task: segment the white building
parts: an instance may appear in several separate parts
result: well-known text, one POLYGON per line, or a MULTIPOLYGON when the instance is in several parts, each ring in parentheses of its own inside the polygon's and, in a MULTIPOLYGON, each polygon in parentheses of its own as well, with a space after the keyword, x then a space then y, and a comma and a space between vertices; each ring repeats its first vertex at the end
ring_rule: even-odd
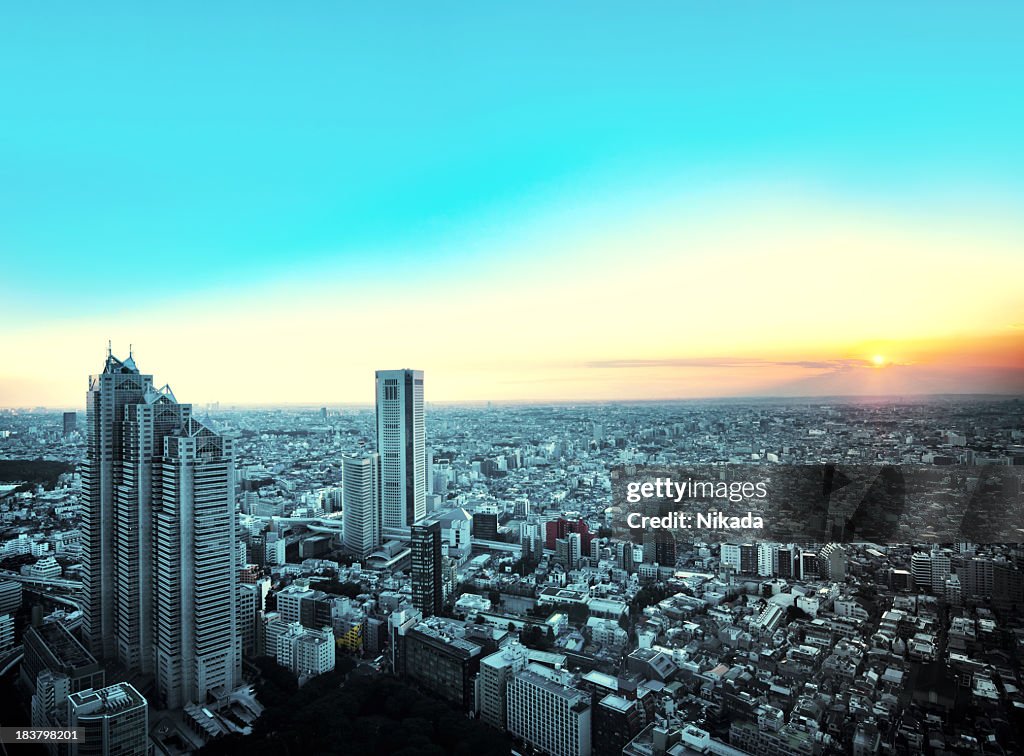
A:
POLYGON ((499 651, 482 659, 480 663, 480 679, 478 708, 482 720, 502 731, 507 730, 507 693, 509 681, 513 675, 525 669, 528 660, 526 648, 518 643, 512 643, 499 651))
POLYGON ((335 641, 332 629, 328 626, 318 630, 307 629, 297 622, 289 623, 285 630, 276 636, 276 660, 278 664, 289 669, 298 676, 314 676, 323 674, 334 669, 336 659, 335 654, 335 641))
POLYGON ((591 707, 589 695, 569 685, 569 674, 561 670, 553 670, 532 662, 510 679, 507 695, 507 715, 509 731, 539 750, 554 756, 591 756, 591 707))
POLYGON ((21 573, 28 577, 44 579, 53 579, 60 578, 62 573, 62 569, 54 557, 48 556, 37 560, 34 564, 25 566, 21 569, 21 573))
POLYGON ((382 517, 382 527, 385 533, 390 529, 401 534, 426 515, 427 471, 424 406, 424 373, 418 370, 376 370, 377 451, 380 455, 380 477, 382 517))
POLYGON ((720 560, 723 566, 731 567, 738 573, 741 568, 741 550, 739 544, 723 543, 721 546, 721 553, 720 560))
POLYGON ((342 457, 344 545, 347 551, 363 559, 374 551, 381 543, 381 513, 379 499, 379 490, 380 458, 379 454, 374 453, 358 457, 342 457))

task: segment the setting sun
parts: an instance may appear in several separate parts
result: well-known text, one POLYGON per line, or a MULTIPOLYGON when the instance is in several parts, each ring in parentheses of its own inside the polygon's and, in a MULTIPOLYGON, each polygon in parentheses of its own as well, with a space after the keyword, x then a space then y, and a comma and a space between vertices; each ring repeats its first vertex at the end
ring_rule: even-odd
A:
POLYGON ((877 354, 872 357, 872 361, 875 366, 880 367, 884 365, 886 361, 884 355, 877 354))

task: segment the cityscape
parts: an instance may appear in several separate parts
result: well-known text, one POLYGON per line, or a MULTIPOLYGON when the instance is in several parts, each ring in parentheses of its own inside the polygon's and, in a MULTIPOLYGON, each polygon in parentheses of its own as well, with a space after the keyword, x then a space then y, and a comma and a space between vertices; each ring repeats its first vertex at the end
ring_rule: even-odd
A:
POLYGON ((0 34, 0 334, 0 755, 81 756, 997 756, 1024 754, 1024 101, 1024 2, 648 3, 194 3, 169 4, 5 3, 0 34))
MULTIPOLYGON (((760 470, 776 476, 818 465, 850 471, 896 466, 923 471, 927 482, 997 480, 1012 533, 1023 501, 1024 400, 1013 396, 831 397, 643 402, 516 402, 432 403, 426 371, 394 368, 367 375, 365 405, 277 406, 184 403, 162 379, 109 349, 88 381, 84 410, 4 409, 0 418, 0 727, 63 731, 68 738, 35 747, 53 754, 510 753, 562 756, 680 756, 694 754, 1006 754, 1024 751, 1024 545, 994 540, 1003 530, 974 531, 975 540, 878 542, 860 536, 868 530, 821 528, 836 540, 794 541, 622 529, 617 476, 692 466, 711 471, 760 470)), ((924 514, 911 522, 924 535, 933 516, 924 514)))

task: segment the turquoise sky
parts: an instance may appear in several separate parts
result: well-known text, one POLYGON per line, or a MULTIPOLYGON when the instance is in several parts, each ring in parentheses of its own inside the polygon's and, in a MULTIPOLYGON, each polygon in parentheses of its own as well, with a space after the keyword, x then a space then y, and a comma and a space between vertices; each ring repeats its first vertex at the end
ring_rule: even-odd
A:
POLYGON ((472 239, 498 239, 539 215, 556 222, 560 212, 592 202, 606 213, 618 197, 635 199, 653 186, 695 190, 704 182, 774 178, 805 181, 874 202, 913 203, 934 193, 970 195, 977 186, 1019 200, 1024 164, 1024 4, 1019 2, 697 3, 374 3, 162 3, 7 3, 0 15, 0 296, 34 318, 106 312, 195 292, 228 290, 327 265, 381 281, 399 270, 471 269, 472 239))

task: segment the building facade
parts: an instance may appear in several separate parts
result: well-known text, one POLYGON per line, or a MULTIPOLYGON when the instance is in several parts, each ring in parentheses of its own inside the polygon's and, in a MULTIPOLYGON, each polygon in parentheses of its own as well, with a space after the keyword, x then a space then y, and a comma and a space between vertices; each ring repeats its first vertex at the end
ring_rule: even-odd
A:
POLYGON ((381 518, 383 528, 401 531, 408 528, 426 515, 427 469, 424 406, 424 371, 403 369, 376 371, 377 450, 380 456, 381 518))
POLYGON ((345 550, 363 559, 374 551, 381 543, 380 462, 380 454, 373 453, 359 457, 342 457, 342 490, 344 537, 345 550))

